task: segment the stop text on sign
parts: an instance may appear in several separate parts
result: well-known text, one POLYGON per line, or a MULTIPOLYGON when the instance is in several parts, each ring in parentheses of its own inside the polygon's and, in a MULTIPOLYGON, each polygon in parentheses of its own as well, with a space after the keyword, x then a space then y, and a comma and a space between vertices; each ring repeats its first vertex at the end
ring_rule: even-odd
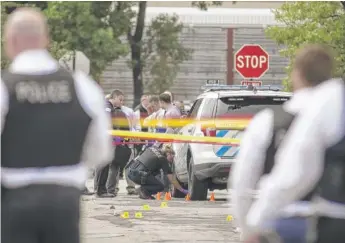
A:
POLYGON ((251 44, 243 45, 235 54, 235 69, 243 78, 248 79, 256 79, 260 78, 268 71, 269 67, 269 56, 267 52, 259 45, 251 44))
POLYGON ((267 57, 263 55, 258 57, 258 56, 245 55, 243 56, 238 56, 237 59, 237 67, 240 68, 263 68, 264 66, 267 62, 267 57))

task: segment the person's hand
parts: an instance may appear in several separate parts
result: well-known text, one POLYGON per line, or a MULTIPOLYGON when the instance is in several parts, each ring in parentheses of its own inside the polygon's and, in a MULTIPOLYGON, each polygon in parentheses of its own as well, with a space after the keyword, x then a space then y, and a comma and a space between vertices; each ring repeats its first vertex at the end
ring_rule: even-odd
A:
POLYGON ((180 189, 182 190, 180 191, 186 195, 188 194, 188 190, 184 189, 180 189))

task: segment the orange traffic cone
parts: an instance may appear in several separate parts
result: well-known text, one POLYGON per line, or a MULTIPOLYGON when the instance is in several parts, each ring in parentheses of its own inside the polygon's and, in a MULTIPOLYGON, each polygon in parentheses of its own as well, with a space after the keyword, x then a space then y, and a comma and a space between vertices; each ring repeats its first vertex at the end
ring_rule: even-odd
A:
POLYGON ((156 200, 161 200, 161 192, 158 192, 156 196, 156 200))
POLYGON ((213 193, 212 191, 211 196, 209 201, 215 201, 214 191, 213 193))
POLYGON ((190 195, 188 193, 185 198, 186 201, 190 201, 190 195))
POLYGON ((166 192, 165 195, 164 200, 171 200, 171 196, 169 192, 166 192))

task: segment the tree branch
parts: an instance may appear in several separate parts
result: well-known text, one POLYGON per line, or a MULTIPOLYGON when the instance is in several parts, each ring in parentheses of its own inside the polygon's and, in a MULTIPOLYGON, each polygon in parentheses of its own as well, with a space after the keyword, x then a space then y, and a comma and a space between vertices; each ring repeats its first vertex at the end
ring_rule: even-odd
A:
POLYGON ((344 1, 339 2, 343 5, 344 11, 345 9, 345 1, 344 1))

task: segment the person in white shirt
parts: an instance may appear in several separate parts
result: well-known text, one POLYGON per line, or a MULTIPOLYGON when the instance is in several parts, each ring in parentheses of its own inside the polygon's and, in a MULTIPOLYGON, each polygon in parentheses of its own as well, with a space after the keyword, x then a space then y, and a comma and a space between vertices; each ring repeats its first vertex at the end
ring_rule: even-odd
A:
POLYGON ((81 72, 71 73, 60 67, 58 63, 49 53, 46 49, 49 43, 48 28, 44 15, 35 9, 26 8, 18 9, 9 16, 5 28, 5 48, 7 56, 12 61, 8 71, 2 71, 0 86, 1 130, 1 242, 21 243, 26 242, 35 242, 50 243, 55 242, 80 243, 79 223, 80 215, 80 194, 86 183, 87 168, 105 164, 113 158, 113 149, 109 132, 111 124, 109 118, 104 109, 105 105, 103 92, 96 82, 81 72))
MULTIPOLYGON (((301 201, 284 208, 280 208, 272 207, 272 201, 279 201, 279 198, 283 199, 285 195, 281 194, 274 197, 270 197, 270 201, 266 201, 265 189, 269 190, 274 185, 281 185, 278 181, 284 179, 279 177, 277 182, 269 182, 270 174, 271 170, 275 168, 275 161, 274 157, 291 126, 294 124, 294 120, 310 106, 310 102, 313 92, 313 88, 331 77, 333 66, 333 57, 329 54, 328 50, 318 45, 311 45, 300 50, 295 59, 291 78, 295 95, 283 105, 283 111, 266 109, 257 114, 249 125, 241 142, 241 147, 235 167, 231 176, 231 182, 233 189, 232 200, 236 217, 238 221, 244 238, 251 236, 252 233, 263 229, 267 230, 268 225, 272 223, 275 231, 276 230, 281 234, 280 228, 288 228, 292 225, 298 226, 296 231, 285 229, 289 235, 280 235, 286 242, 303 243, 305 239, 306 222, 299 216, 309 216, 313 214, 310 201, 313 195, 307 193, 299 198, 301 201), (259 192, 259 202, 264 199, 270 210, 275 210, 276 216, 280 217, 282 221, 272 222, 270 217, 262 218, 253 225, 253 220, 257 217, 264 217, 257 210, 255 202, 253 206, 253 193, 257 188, 259 192)), ((285 169, 284 178, 293 177, 296 172, 287 173, 285 169)))
POLYGON ((143 124, 144 126, 148 126, 148 131, 151 132, 155 132, 155 128, 152 123, 156 123, 154 122, 156 121, 163 118, 164 116, 164 110, 160 108, 159 100, 158 96, 151 96, 149 102, 150 109, 152 110, 152 114, 151 114, 146 118, 144 120, 143 124))

